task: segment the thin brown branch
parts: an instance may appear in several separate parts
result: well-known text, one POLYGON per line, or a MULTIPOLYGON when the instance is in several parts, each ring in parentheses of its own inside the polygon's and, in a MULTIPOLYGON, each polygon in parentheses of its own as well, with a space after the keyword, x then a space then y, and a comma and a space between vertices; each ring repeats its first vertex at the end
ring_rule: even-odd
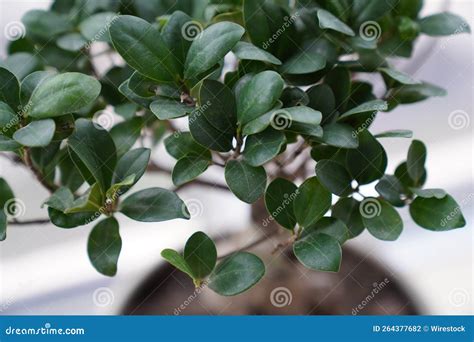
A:
POLYGON ((265 234, 265 235, 250 243, 238 249, 218 257, 218 260, 220 260, 230 256, 238 252, 244 251, 252 248, 257 246, 266 241, 270 238, 280 233, 280 230, 277 229, 273 229, 269 234, 265 234))
POLYGON ((36 219, 34 220, 26 220, 22 221, 14 220, 7 223, 10 225, 24 226, 29 225, 42 225, 51 223, 50 219, 36 219))

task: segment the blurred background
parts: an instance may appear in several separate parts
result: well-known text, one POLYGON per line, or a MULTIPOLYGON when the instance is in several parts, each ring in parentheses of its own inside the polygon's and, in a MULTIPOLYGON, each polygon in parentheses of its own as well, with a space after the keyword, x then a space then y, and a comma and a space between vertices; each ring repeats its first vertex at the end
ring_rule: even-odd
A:
MULTIPOLYGON (((427 187, 443 187, 457 199, 468 221, 466 228, 448 232, 434 233, 415 226, 411 221, 407 211, 403 211, 405 229, 399 240, 391 243, 377 240, 366 232, 349 243, 350 247, 377 261, 401 284, 423 314, 448 315, 474 314, 473 303, 473 247, 474 237, 472 227, 474 194, 473 175, 473 36, 465 34, 441 39, 421 37, 412 60, 394 61, 398 68, 418 78, 441 86, 448 90, 448 97, 431 99, 414 105, 398 107, 394 112, 380 115, 371 130, 376 133, 391 129, 409 129, 414 131, 414 138, 422 140, 427 144, 429 153, 427 168, 429 172, 427 187)), ((18 227, 10 227, 7 240, 0 244, 0 314, 118 314, 138 285, 162 262, 159 251, 168 247, 179 248, 188 236, 196 230, 203 230, 214 236, 247 228, 250 221, 249 207, 230 194, 198 188, 190 188, 180 194, 196 214, 192 220, 149 224, 139 224, 120 215, 123 246, 116 278, 107 278, 97 273, 89 263, 86 248, 87 238, 92 226, 85 226, 70 230, 62 230, 51 225, 18 227)), ((17 197, 26 203, 24 219, 46 218, 47 213, 40 205, 49 194, 36 182, 28 171, 0 159, 0 173, 11 185, 17 197)), ((51 1, 0 0, 0 56, 5 58, 6 44, 5 28, 11 21, 19 21, 24 13, 31 9, 47 9, 51 1)), ((425 0, 424 15, 447 9, 466 18, 473 28, 474 4, 471 0, 425 0)), ((406 158, 410 139, 382 139, 389 156, 389 173, 406 158)), ((137 190, 151 186, 171 186, 169 178, 152 175, 144 178, 137 186, 137 190)), ((160 150, 153 153, 162 161, 164 153, 160 150)))

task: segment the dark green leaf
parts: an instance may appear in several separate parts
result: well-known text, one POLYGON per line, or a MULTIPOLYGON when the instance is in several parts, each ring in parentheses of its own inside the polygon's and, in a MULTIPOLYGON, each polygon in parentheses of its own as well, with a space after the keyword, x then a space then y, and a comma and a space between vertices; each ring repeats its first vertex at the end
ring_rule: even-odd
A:
POLYGON ((285 62, 283 64, 280 69, 281 73, 295 75, 308 74, 324 69, 326 66, 326 60, 323 55, 316 54, 310 55, 305 51, 301 51, 303 52, 298 53, 285 62))
POLYGON ((410 213, 414 221, 419 225, 424 228, 435 231, 445 231, 464 227, 466 225, 466 221, 462 213, 461 206, 449 195, 447 195, 441 199, 434 197, 429 198, 417 197, 410 206, 410 213))
MULTIPOLYGON (((68 146, 74 153, 94 178, 99 184, 104 193, 110 187, 114 169, 117 161, 116 150, 113 140, 107 131, 97 128, 91 121, 84 119, 78 119, 76 122, 76 128, 74 133, 68 138, 68 146)), ((78 166, 79 170, 82 168, 78 166)))
POLYGON ((416 186, 422 186, 426 182, 427 176, 426 169, 425 172, 420 180, 418 185, 416 185, 414 181, 410 176, 407 170, 407 162, 400 164, 397 168, 395 172, 395 175, 403 185, 404 186, 406 191, 408 191, 412 188, 416 186))
POLYGON ((184 259, 185 258, 176 251, 171 249, 166 249, 161 252, 161 256, 166 260, 172 265, 181 271, 187 274, 192 278, 193 276, 189 267, 184 259))
POLYGON ((174 192, 160 188, 150 188, 135 193, 126 198, 121 204, 119 210, 122 213, 132 219, 143 222, 160 222, 178 218, 189 219, 190 216, 185 204, 174 192))
POLYGON ((126 15, 118 17, 109 29, 111 39, 116 50, 125 60, 128 64, 144 76, 159 82, 171 82, 177 79, 182 69, 174 54, 169 50, 160 34, 159 30, 141 18, 126 15))
POLYGON ((332 207, 332 216, 341 220, 346 224, 351 234, 351 238, 355 237, 361 234, 365 228, 360 211, 360 203, 356 200, 352 198, 342 198, 332 207))
MULTIPOLYGON (((129 151, 122 156, 117 163, 113 177, 112 184, 116 184, 120 183, 124 181, 129 177, 135 175, 133 184, 135 184, 144 174, 147 168, 148 164, 150 158, 151 150, 146 148, 137 148, 129 151)), ((122 194, 128 190, 131 186, 127 186, 122 188, 121 192, 122 194)))
POLYGON ((247 138, 243 155, 247 163, 252 166, 259 166, 268 162, 280 153, 282 148, 287 141, 283 132, 269 128, 262 132, 251 136, 247 138))
MULTIPOLYGON (((182 65, 184 65, 188 51, 191 45, 193 37, 190 36, 188 30, 196 28, 195 23, 187 14, 180 11, 175 11, 170 17, 162 32, 163 40, 182 65)), ((199 26, 198 31, 201 30, 199 26)))
POLYGON ((427 99, 429 97, 439 97, 446 96, 447 92, 443 89, 437 86, 424 82, 420 84, 408 85, 404 85, 395 89, 391 90, 390 96, 390 100, 396 103, 404 104, 408 104, 413 103, 427 99))
MULTIPOLYGON (((271 219, 273 219, 279 224, 286 229, 293 230, 297 222, 294 212, 293 202, 299 191, 296 185, 292 183, 292 182, 282 178, 278 178, 271 182, 266 190, 265 195, 265 204, 271 219)), ((264 222, 263 225, 267 226, 269 222, 264 222)))
POLYGON ((194 40, 188 52, 185 64, 185 71, 184 75, 186 79, 194 78, 210 69, 220 61, 236 44, 241 38, 245 31, 240 25, 228 22, 221 22, 210 26, 201 33, 198 38, 194 40))
POLYGON ((334 237, 338 241, 341 246, 349 239, 351 238, 351 234, 348 228, 344 222, 336 218, 330 217, 323 217, 315 224, 305 229, 303 233, 302 237, 312 234, 325 234, 334 237))
POLYGON ((210 274, 213 270, 216 264, 217 258, 217 251, 214 243, 204 232, 196 232, 187 240, 184 251, 184 259, 192 273, 193 278, 197 280, 201 280, 210 274))
POLYGON ((245 252, 238 252, 223 260, 216 268, 209 278, 209 288, 210 288, 217 293, 224 296, 232 296, 237 295, 247 290, 257 283, 263 276, 265 272, 265 267, 262 261, 255 255, 245 252))
POLYGON ((308 178, 300 187, 297 195, 294 201, 294 208, 295 216, 299 225, 305 228, 311 226, 324 216, 327 213, 331 206, 331 194, 319 181, 316 177, 308 178))
POLYGON ((234 47, 233 51, 237 58, 241 60, 251 60, 260 61, 277 65, 281 65, 282 63, 280 60, 265 50, 261 49, 250 43, 244 42, 238 42, 236 46, 234 47))
POLYGON ((410 177, 414 182, 417 187, 420 183, 426 172, 425 169, 425 164, 427 156, 427 152, 426 147, 424 143, 418 140, 414 140, 411 145, 409 149, 407 160, 407 172, 410 177))
POLYGON ((390 203, 386 202, 386 201, 374 198, 367 198, 360 204, 360 210, 363 221, 369 232, 375 237, 381 240, 388 241, 394 241, 399 237, 403 229, 403 222, 400 216, 390 203))
POLYGON ((193 108, 186 105, 178 101, 164 98, 160 98, 151 103, 150 110, 161 120, 166 120, 178 118, 186 115, 191 112, 193 108))
POLYGON ((337 31, 350 36, 356 36, 353 30, 338 18, 331 13, 325 10, 321 9, 317 11, 317 15, 319 22, 319 27, 323 29, 329 29, 337 31))
POLYGON ((32 95, 29 104, 29 116, 39 119, 60 116, 66 114, 75 112, 86 106, 91 104, 99 95, 101 88, 100 83, 92 77, 78 73, 65 73, 48 78, 39 84, 32 95))
POLYGON ((139 137, 140 137, 141 131, 144 125, 144 120, 140 117, 135 117, 131 119, 120 123, 114 126, 110 131, 110 135, 113 140, 117 150, 117 156, 120 157, 130 150, 136 142, 139 137))
POLYGON ((30 10, 22 17, 22 21, 26 29, 27 36, 35 40, 46 42, 62 33, 70 31, 72 27, 71 23, 67 19, 67 17, 56 13, 52 11, 38 10, 30 10))
POLYGON ((333 123, 323 127, 323 136, 320 140, 324 143, 330 146, 338 147, 348 149, 353 149, 359 147, 359 141, 357 135, 351 126, 344 124, 337 123, 333 123))
POLYGON ((21 83, 20 93, 21 101, 22 105, 27 105, 30 100, 31 96, 36 88, 37 88, 39 84, 48 78, 54 76, 55 74, 49 71, 37 71, 30 74, 23 79, 21 83))
POLYGON ((267 178, 265 170, 263 167, 252 167, 244 161, 231 160, 227 162, 225 169, 225 178, 230 190, 241 200, 247 203, 252 203, 258 200, 263 194, 265 190, 267 178))
POLYGON ((411 191, 418 196, 424 198, 432 198, 441 199, 445 198, 448 194, 442 189, 423 189, 411 188, 411 191))
POLYGON ((167 152, 176 159, 180 159, 184 157, 189 154, 193 154, 203 156, 209 155, 209 151, 194 140, 190 132, 176 132, 176 133, 167 137, 164 142, 167 152))
POLYGON ((359 148, 348 150, 346 158, 346 166, 353 178, 361 185, 370 183, 381 178, 384 174, 387 167, 387 155, 382 145, 366 130, 364 130, 359 135, 359 148))
POLYGON ((7 137, 3 135, 0 135, 0 151, 15 151, 21 147, 21 145, 19 144, 14 140, 7 137))
POLYGON ((106 42, 110 42, 109 29, 114 20, 118 19, 118 14, 111 12, 103 12, 92 15, 88 17, 83 21, 79 25, 79 29, 82 35, 91 43, 97 41, 106 42))
POLYGON ((313 270, 328 272, 339 272, 342 255, 341 247, 335 237, 315 232, 305 236, 297 241, 296 242, 293 247, 294 253, 298 260, 306 267, 313 270))
POLYGON ((419 84, 420 82, 415 80, 409 75, 394 69, 385 67, 387 68, 379 68, 378 70, 382 72, 399 83, 408 85, 413 84, 419 84))
POLYGON ((360 114, 369 112, 373 112, 384 111, 388 109, 388 106, 386 101, 380 100, 374 100, 360 105, 346 112, 339 117, 339 120, 341 120, 360 114))
POLYGON ((336 102, 334 94, 331 88, 326 84, 320 84, 310 88, 306 91, 308 95, 309 99, 308 107, 310 107, 321 112, 323 117, 322 123, 330 122, 332 118, 332 114, 334 113, 336 106, 336 102))
POLYGON ((397 177, 389 175, 384 175, 384 176, 375 187, 378 193, 386 200, 393 205, 399 207, 404 207, 404 202, 402 198, 402 195, 404 191, 403 186, 397 177))
POLYGON ((106 276, 116 276, 118 260, 122 246, 122 241, 119 232, 119 225, 116 219, 112 217, 110 217, 98 223, 93 229, 90 234, 88 242, 88 253, 90 261, 97 271, 106 276))
POLYGON ((4 241, 6 239, 6 235, 8 216, 7 214, 15 214, 15 212, 11 213, 12 209, 16 207, 14 198, 15 198, 12 190, 4 178, 0 178, 0 241, 4 241))
POLYGON ((17 110, 20 104, 20 85, 18 80, 15 75, 6 68, 0 67, 0 84, 3 84, 0 88, 0 101, 7 103, 15 112, 17 110))
POLYGON ((211 162, 209 159, 204 156, 201 156, 190 154, 178 160, 172 172, 172 179, 174 185, 179 186, 189 182, 193 180, 206 171, 209 166, 210 166, 211 162))
POLYGON ((337 162, 332 160, 320 160, 316 165, 316 174, 321 184, 334 194, 341 197, 349 195, 353 191, 351 185, 352 179, 350 175, 344 166, 337 162))

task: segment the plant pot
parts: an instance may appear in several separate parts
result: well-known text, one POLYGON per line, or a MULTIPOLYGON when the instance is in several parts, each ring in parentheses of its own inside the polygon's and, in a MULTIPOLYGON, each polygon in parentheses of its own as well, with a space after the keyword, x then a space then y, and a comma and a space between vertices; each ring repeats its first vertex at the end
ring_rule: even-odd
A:
MULTIPOLYGON (((248 250, 262 258, 266 266, 266 275, 255 287, 244 293, 234 297, 222 297, 205 287, 196 289, 188 276, 167 264, 161 264, 137 287, 120 313, 127 315, 359 315, 414 315, 418 313, 413 301, 395 277, 371 258, 350 248, 344 248, 341 269, 339 273, 330 273, 318 272, 307 269, 298 262, 289 247, 281 248, 288 240, 288 232, 276 235, 272 234, 265 242, 248 250)), ((255 240, 259 233, 254 229, 217 240, 217 248, 219 252, 225 254, 249 243, 255 240)), ((252 206, 252 218, 254 222, 263 222, 266 214, 261 201, 252 206)), ((273 225, 256 227, 264 234, 270 235, 272 230, 278 228, 273 225)))

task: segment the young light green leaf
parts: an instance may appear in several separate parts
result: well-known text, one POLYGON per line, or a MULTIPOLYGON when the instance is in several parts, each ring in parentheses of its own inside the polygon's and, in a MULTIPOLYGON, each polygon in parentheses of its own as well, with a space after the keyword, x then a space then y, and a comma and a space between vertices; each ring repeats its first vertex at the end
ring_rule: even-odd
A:
POLYGON ((265 272, 265 267, 262 261, 255 255, 245 252, 238 252, 225 259, 218 265, 209 278, 209 288, 210 288, 217 293, 224 296, 235 296, 247 290, 256 284, 263 276, 265 272))
POLYGON ((111 217, 100 222, 94 227, 89 236, 87 249, 90 261, 96 270, 102 274, 111 277, 116 275, 117 271, 117 264, 122 246, 122 241, 119 232, 119 225, 116 219, 111 217))
POLYGON ((185 204, 175 193, 166 189, 158 188, 150 188, 135 193, 129 196, 120 204, 119 211, 133 220, 144 222, 160 222, 180 218, 187 219, 191 218, 185 204))
POLYGON ((294 210, 296 219, 300 226, 304 227, 308 227, 314 224, 327 213, 331 206, 331 194, 319 181, 316 177, 308 178, 300 187, 297 195, 294 201, 294 210))
POLYGON ((33 121, 31 123, 15 132, 12 138, 19 143, 24 146, 33 147, 40 147, 49 145, 54 135, 56 127, 54 120, 50 119, 43 120, 33 121))
POLYGON ((337 239, 326 234, 314 232, 307 235, 296 241, 293 247, 294 254, 301 263, 307 268, 318 271, 331 272, 338 272, 339 270, 342 256, 342 251, 337 239))
POLYGON ((237 198, 247 203, 252 203, 258 200, 264 193, 266 186, 267 177, 265 169, 262 166, 256 167, 251 166, 244 161, 231 160, 227 162, 225 169, 225 178, 230 190, 232 191, 237 198))

